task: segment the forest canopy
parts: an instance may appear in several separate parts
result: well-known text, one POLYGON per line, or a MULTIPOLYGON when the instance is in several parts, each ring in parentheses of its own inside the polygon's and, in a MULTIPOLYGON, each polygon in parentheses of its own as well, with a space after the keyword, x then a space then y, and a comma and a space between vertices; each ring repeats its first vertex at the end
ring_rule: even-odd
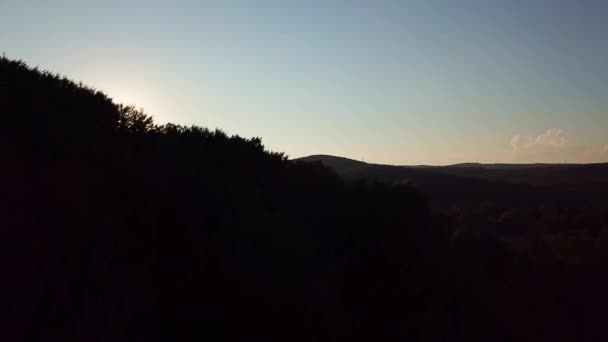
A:
POLYGON ((220 341, 261 339, 299 341, 374 340, 455 341, 522 340, 594 336, 606 319, 606 273, 602 262, 608 254, 608 213, 601 205, 590 211, 549 206, 506 208, 486 203, 440 212, 431 210, 426 197, 410 184, 346 179, 319 162, 291 161, 284 154, 266 150, 260 138, 246 138, 200 127, 156 123, 143 110, 115 103, 108 95, 55 74, 3 57, 0 61, 0 110, 4 119, 2 176, 6 183, 3 193, 2 237, 3 307, 10 316, 0 331, 3 340, 182 340, 205 339, 220 341))

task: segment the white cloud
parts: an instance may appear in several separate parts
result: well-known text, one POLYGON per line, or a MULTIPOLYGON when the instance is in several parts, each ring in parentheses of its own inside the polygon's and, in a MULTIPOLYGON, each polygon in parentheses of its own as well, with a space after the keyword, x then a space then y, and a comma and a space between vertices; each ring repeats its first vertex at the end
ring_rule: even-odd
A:
POLYGON ((552 150, 558 150, 566 146, 567 140, 564 131, 558 128, 552 128, 546 132, 535 137, 516 135, 511 138, 511 145, 514 152, 525 152, 529 151, 534 152, 540 152, 552 150))
POLYGON ((558 128, 553 128, 549 130, 544 134, 540 135, 535 139, 534 143, 540 145, 550 146, 561 147, 565 146, 567 142, 564 132, 558 128))
POLYGON ((608 146, 596 145, 592 147, 587 145, 580 144, 575 141, 571 142, 567 139, 565 131, 559 128, 551 128, 545 132, 535 136, 517 135, 513 136, 511 140, 512 153, 511 157, 513 162, 537 163, 537 162, 556 163, 572 162, 589 163, 607 161, 608 155, 608 146))

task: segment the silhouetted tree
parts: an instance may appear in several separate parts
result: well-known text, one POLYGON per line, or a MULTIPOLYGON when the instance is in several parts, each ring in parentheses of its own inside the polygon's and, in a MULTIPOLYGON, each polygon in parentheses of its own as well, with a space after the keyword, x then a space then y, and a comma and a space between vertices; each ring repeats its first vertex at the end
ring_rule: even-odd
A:
MULTIPOLYGON (((546 316, 563 323, 566 316, 555 298, 573 299, 573 293, 596 294, 601 302, 573 324, 593 335, 605 315, 592 322, 590 316, 606 308, 605 277, 593 283, 589 275, 601 275, 606 249, 607 211, 535 210, 532 216, 517 208, 503 208, 494 203, 469 210, 459 210, 460 215, 432 214, 425 197, 409 185, 362 181, 348 182, 320 163, 289 161, 284 154, 267 151, 259 137, 248 139, 196 126, 158 125, 143 110, 116 104, 102 92, 3 57, 0 61, 0 110, 3 116, 2 195, 2 310, 7 318, 0 329, 1 340, 223 340, 351 341, 355 340, 484 341, 559 336, 527 326, 531 311, 539 317, 550 309, 556 314, 546 316), (533 225, 539 228, 515 243, 505 240, 500 232, 533 225), (590 229, 568 234, 583 225, 590 229), (537 284, 527 289, 527 280, 537 284)), ((377 179, 389 179, 397 168, 377 179)), ((538 326, 545 327, 548 320, 539 319, 538 326)), ((460 189, 473 183, 464 180, 460 189)))

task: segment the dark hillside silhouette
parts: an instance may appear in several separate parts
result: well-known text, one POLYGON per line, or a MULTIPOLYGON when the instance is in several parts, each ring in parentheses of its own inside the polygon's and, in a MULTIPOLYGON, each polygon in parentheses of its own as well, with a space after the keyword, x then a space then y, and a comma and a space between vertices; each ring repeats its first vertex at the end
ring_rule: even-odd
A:
POLYGON ((498 204, 512 206, 524 206, 546 204, 555 204, 584 207, 605 204, 608 191, 608 163, 596 164, 491 164, 468 163, 445 166, 400 166, 373 164, 350 160, 345 158, 323 155, 316 155, 298 159, 304 162, 320 162, 333 170, 344 179, 351 180, 361 179, 378 181, 391 184, 411 184, 430 198, 431 205, 442 207, 467 204, 472 205, 490 201, 498 204))
POLYGON ((608 206, 566 207, 551 205, 514 207, 504 203, 477 203, 469 193, 488 194, 485 184, 510 194, 528 186, 437 173, 372 166, 373 180, 355 180, 368 165, 342 159, 338 164, 353 171, 352 179, 317 162, 289 161, 284 154, 267 151, 259 138, 243 138, 195 126, 159 125, 141 110, 114 103, 107 95, 49 72, 32 69, 22 62, 1 58, 0 63, 0 112, 2 116, 2 235, 0 250, 2 320, 1 341, 186 341, 197 340, 224 341, 446 341, 589 340, 604 330, 608 303, 605 261, 608 256, 608 206), (433 211, 425 195, 400 178, 405 171, 431 184, 439 179, 460 181, 440 201, 455 203, 460 195, 468 205, 444 212, 433 211))
MULTIPOLYGON (((608 323, 608 272, 606 268, 608 245, 608 164, 566 165, 536 164, 462 164, 447 166, 418 166, 412 167, 370 164, 324 155, 298 159, 304 162, 324 164, 331 168, 344 179, 373 180, 388 184, 410 184, 427 195, 434 212, 435 229, 444 229, 450 237, 450 244, 445 255, 449 260, 448 272, 455 281, 454 287, 462 286, 475 293, 483 293, 484 301, 491 309, 495 332, 505 340, 592 341, 604 335, 600 327, 608 323)), ((476 319, 469 310, 456 325, 476 319)), ((471 304, 470 292, 465 291, 464 302, 471 304)), ((476 316, 483 313, 475 307, 476 316)))
POLYGON ((426 309, 424 298, 418 296, 431 288, 437 251, 424 198, 410 188, 363 183, 346 185, 328 167, 288 162, 283 154, 267 152, 259 138, 246 139, 198 127, 155 124, 143 111, 113 103, 105 94, 72 82, 60 76, 27 67, 22 61, 0 60, 0 104, 4 120, 2 137, 6 140, 2 174, 6 184, 3 193, 3 311, 9 314, 1 333, 3 340, 166 340, 206 338, 212 340, 278 339, 287 340, 351 340, 357 337, 418 336, 418 313, 426 309))

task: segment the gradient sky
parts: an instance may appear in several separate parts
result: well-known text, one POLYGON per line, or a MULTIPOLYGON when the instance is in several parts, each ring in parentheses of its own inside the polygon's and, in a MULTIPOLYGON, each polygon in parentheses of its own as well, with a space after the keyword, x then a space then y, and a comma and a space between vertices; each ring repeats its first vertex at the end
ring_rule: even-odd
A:
POLYGON ((393 164, 445 164, 469 161, 492 162, 608 162, 608 1, 517 0, 413 1, 261 1, 170 1, 0 0, 0 49, 9 57, 60 73, 105 91, 117 101, 142 107, 158 121, 201 125, 248 137, 259 135, 270 150, 286 152, 291 157, 322 153, 393 164))

